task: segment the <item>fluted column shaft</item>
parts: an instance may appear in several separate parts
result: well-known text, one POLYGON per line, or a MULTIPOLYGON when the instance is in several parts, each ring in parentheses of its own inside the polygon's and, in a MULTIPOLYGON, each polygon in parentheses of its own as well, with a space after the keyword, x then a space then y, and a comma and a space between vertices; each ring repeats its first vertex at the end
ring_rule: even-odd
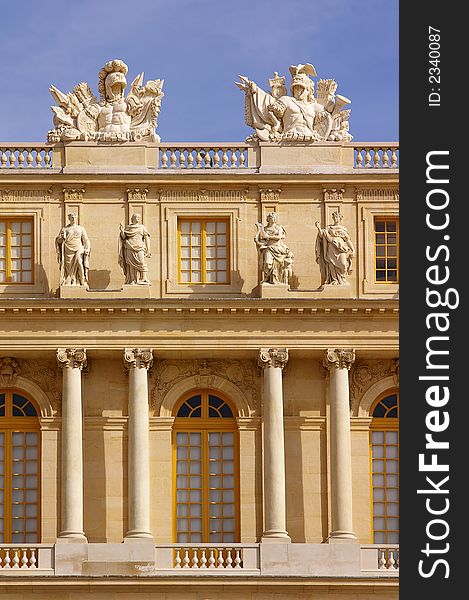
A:
POLYGON ((124 363, 129 375, 128 460, 128 531, 125 538, 152 538, 150 527, 150 465, 149 432, 148 385, 148 370, 152 365, 153 359, 152 350, 132 349, 126 348, 124 352, 124 363))
POLYGON ((288 360, 288 349, 260 349, 259 353, 258 364, 263 371, 263 409, 264 431, 264 499, 265 517, 263 541, 290 541, 286 528, 285 472, 285 456, 284 433, 282 371, 288 360))
POLYGON ((61 530, 58 537, 87 541, 83 529, 83 427, 81 385, 82 369, 86 367, 86 351, 82 349, 57 349, 57 361, 63 372, 62 412, 61 451, 61 530))
POLYGON ((329 371, 330 375, 330 455, 331 495, 331 526, 332 530, 329 536, 329 541, 356 541, 356 536, 353 530, 352 495, 352 473, 349 394, 349 370, 355 359, 355 354, 353 350, 336 349, 328 349, 324 357, 323 364, 329 371))

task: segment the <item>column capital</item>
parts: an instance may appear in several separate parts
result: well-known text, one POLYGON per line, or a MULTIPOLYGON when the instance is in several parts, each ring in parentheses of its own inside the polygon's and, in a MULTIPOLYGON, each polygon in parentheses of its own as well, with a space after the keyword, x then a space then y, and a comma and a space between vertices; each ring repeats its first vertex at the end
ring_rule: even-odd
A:
POLYGON ((125 369, 129 370, 132 368, 144 368, 148 370, 152 367, 153 363, 153 349, 129 348, 125 348, 123 357, 125 369))
POLYGON ((350 370, 351 367, 355 360, 355 349, 332 349, 327 349, 323 358, 323 365, 327 370, 331 370, 333 368, 350 370))
POLYGON ((87 360, 86 349, 80 348, 58 348, 56 354, 57 361, 60 368, 78 368, 82 370, 87 367, 87 360))
POLYGON ((279 368, 283 369, 286 365, 288 361, 289 356, 287 348, 260 348, 259 351, 258 360, 257 364, 260 369, 263 369, 267 367, 279 368))

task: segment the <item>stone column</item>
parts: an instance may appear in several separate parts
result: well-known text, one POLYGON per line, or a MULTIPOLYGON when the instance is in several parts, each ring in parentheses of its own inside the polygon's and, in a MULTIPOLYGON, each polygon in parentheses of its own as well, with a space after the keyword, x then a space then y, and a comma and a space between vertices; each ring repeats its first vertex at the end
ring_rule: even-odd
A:
POLYGON ((83 429, 81 383, 81 372, 87 363, 86 350, 82 349, 58 348, 57 353, 57 361, 63 372, 62 411, 61 456, 61 530, 58 537, 72 541, 87 542, 83 529, 83 429))
POLYGON ((125 348, 124 353, 124 365, 128 371, 129 379, 128 456, 128 525, 129 529, 126 535, 126 539, 137 538, 152 538, 150 527, 150 474, 148 385, 148 369, 153 365, 153 355, 151 349, 135 349, 125 348))
POLYGON ((349 381, 348 372, 355 359, 355 352, 351 349, 328 349, 324 355, 323 364, 330 374, 330 464, 331 488, 331 523, 332 531, 329 535, 328 542, 337 542, 356 541, 356 536, 353 530, 352 507, 352 472, 351 449, 349 392, 349 381))
POLYGON ((261 540, 277 542, 282 541, 289 542, 290 538, 286 530, 285 470, 283 404, 282 371, 288 360, 288 349, 273 349, 261 348, 259 352, 258 365, 263 371, 263 407, 264 429, 264 491, 265 529, 261 540))

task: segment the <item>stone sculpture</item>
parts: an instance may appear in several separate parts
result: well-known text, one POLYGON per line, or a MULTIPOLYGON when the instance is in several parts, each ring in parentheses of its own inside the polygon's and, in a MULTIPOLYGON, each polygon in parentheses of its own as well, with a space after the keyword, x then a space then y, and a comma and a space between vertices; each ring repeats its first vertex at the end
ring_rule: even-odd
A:
POLYGON ((325 285, 347 285, 346 276, 352 274, 352 260, 355 251, 347 229, 340 224, 344 216, 340 212, 336 211, 332 213, 333 224, 321 230, 319 221, 314 222, 318 232, 316 242, 316 261, 319 265, 321 274, 321 287, 325 285))
POLYGON ((292 274, 292 267, 294 258, 292 253, 283 241, 286 235, 285 229, 277 223, 278 217, 276 213, 269 213, 267 216, 267 226, 260 223, 256 224, 257 230, 254 240, 257 246, 259 261, 259 265, 262 277, 261 282, 276 285, 289 283, 289 279, 292 274))
POLYGON ((55 241, 57 257, 61 273, 60 281, 60 285, 85 286, 88 282, 90 243, 85 228, 78 224, 78 218, 76 213, 73 212, 68 215, 69 224, 61 229, 55 241))
POLYGON ((162 88, 164 80, 150 80, 142 87, 144 73, 142 72, 133 80, 129 94, 124 98, 124 92, 127 85, 126 76, 129 67, 121 60, 115 59, 107 62, 99 73, 98 89, 101 98, 98 103, 89 85, 85 82, 80 83, 74 87, 73 91, 65 94, 52 85, 49 89, 58 106, 51 106, 54 116, 54 129, 48 132, 48 142, 80 140, 92 140, 109 142, 124 141, 160 141, 160 137, 155 132, 163 94, 162 88))
POLYGON ((340 95, 336 95, 337 83, 332 79, 320 79, 317 86, 317 98, 314 94, 314 83, 311 77, 316 77, 316 71, 313 65, 308 63, 290 66, 291 80, 290 86, 291 96, 288 96, 285 84, 285 77, 280 77, 276 71, 270 82, 271 93, 267 93, 246 77, 240 76, 241 82, 235 83, 245 94, 245 123, 255 130, 255 135, 248 137, 246 141, 288 141, 292 142, 317 141, 350 141, 352 137, 349 132, 348 120, 351 110, 341 110, 345 105, 350 104, 350 100, 340 95))
POLYGON ((150 248, 150 234, 147 230, 144 225, 139 223, 141 217, 137 214, 131 215, 131 223, 126 227, 122 224, 120 225, 119 246, 119 265, 122 269, 125 276, 125 284, 131 284, 150 285, 148 278, 148 269, 146 259, 151 257, 150 248))

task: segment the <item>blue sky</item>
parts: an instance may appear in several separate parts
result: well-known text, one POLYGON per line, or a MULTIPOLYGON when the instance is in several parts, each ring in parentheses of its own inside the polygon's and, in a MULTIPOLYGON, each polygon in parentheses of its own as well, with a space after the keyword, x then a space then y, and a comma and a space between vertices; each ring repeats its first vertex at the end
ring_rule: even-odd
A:
POLYGON ((47 132, 52 126, 51 97, 48 90, 51 83, 66 93, 78 82, 87 81, 97 96, 97 74, 107 60, 121 57, 129 66, 128 83, 142 70, 146 79, 165 78, 164 97, 157 130, 163 141, 241 141, 253 131, 244 124, 244 97, 233 83, 241 73, 265 89, 275 70, 289 78, 288 65, 309 62, 316 67, 318 78, 334 78, 338 83, 338 92, 352 100, 350 126, 355 141, 398 141, 398 0, 238 0, 234 2, 205 0, 141 0, 132 3, 127 0, 41 0, 26 0, 19 4, 3 1, 0 8, 0 141, 45 141, 47 132))

